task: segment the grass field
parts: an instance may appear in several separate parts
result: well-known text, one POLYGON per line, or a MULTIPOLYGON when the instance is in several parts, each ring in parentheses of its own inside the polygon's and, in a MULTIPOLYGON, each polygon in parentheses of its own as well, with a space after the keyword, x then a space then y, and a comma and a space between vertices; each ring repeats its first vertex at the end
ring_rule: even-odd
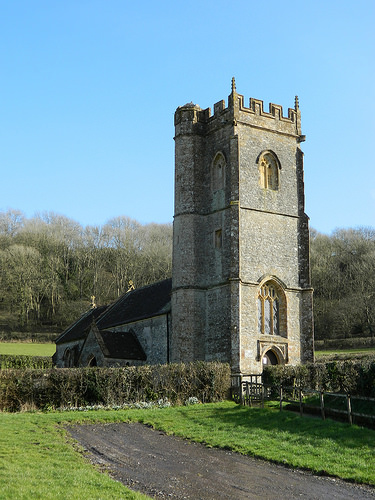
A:
POLYGON ((43 356, 51 356, 55 353, 56 349, 56 345, 52 343, 38 343, 4 342, 0 342, 0 354, 11 355, 20 355, 43 356))
MULTIPOLYGON (((52 356, 56 350, 56 346, 52 343, 39 343, 17 342, 0 342, 0 354, 22 355, 41 356, 52 356)), ((364 354, 375 355, 375 348, 370 348, 366 349, 362 348, 362 349, 331 350, 323 350, 315 351, 315 355, 318 360, 325 356, 329 356, 335 354, 342 356, 348 355, 348 357, 358 354, 364 354)))
POLYGON ((353 357, 358 354, 363 355, 375 355, 375 348, 361 348, 357 349, 353 349, 331 350, 316 350, 315 353, 315 357, 319 359, 325 356, 340 355, 338 356, 343 357, 347 356, 349 358, 353 357))
POLYGON ((0 490, 2 499, 27 499, 32 498, 55 499, 78 498, 83 499, 135 499, 146 498, 129 492, 126 488, 93 468, 69 441, 62 425, 69 423, 139 421, 159 429, 212 446, 222 447, 296 467, 300 467, 358 482, 375 484, 375 431, 328 420, 324 421, 308 418, 302 418, 290 412, 280 412, 274 408, 259 409, 239 406, 232 402, 146 410, 133 410, 50 413, 0 413, 0 455, 2 462, 0 469, 0 490))

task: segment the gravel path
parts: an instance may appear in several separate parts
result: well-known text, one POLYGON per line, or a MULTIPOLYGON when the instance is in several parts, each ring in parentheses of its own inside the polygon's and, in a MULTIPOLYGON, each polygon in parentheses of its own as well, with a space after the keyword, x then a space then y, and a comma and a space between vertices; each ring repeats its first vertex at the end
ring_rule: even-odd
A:
POLYGON ((315 476, 309 473, 287 468, 225 450, 211 448, 179 438, 170 436, 138 423, 121 423, 117 424, 83 425, 68 427, 69 432, 83 447, 92 463, 99 465, 109 471, 111 476, 132 489, 143 492, 153 498, 219 500, 223 499, 240 500, 246 499, 283 500, 303 499, 308 500, 354 500, 375 499, 375 488, 357 486, 337 479, 315 476))

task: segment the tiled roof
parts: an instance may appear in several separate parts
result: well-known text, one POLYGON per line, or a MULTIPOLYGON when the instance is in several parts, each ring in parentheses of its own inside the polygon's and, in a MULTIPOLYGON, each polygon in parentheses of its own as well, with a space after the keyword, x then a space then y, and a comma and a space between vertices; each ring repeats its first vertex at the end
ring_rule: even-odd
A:
POLYGON ((170 312, 171 279, 167 279, 126 293, 109 306, 101 306, 90 310, 86 312, 75 322, 66 329, 55 341, 58 344, 78 340, 84 338, 89 327, 95 321, 100 331, 109 328, 152 317, 170 312))
POLYGON ((141 360, 145 361, 147 357, 143 349, 135 335, 132 331, 124 332, 101 331, 100 333, 107 351, 106 356, 111 358, 141 360))
POLYGON ((63 331, 60 335, 55 341, 57 343, 63 343, 81 339, 85 337, 86 331, 90 326, 94 320, 100 316, 108 307, 107 305, 94 308, 87 311, 76 321, 63 331))
POLYGON ((103 312, 96 322, 99 330, 117 326, 163 314, 170 312, 171 279, 167 279, 162 281, 128 292, 123 295, 103 312))

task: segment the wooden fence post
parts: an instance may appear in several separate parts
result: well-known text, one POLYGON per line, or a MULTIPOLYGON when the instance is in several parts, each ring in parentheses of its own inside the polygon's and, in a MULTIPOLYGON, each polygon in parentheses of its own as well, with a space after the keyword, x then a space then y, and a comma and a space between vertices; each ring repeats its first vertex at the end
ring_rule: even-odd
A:
POLYGON ((321 415, 323 420, 325 420, 325 416, 324 401, 324 396, 323 391, 320 391, 320 399, 321 415))
POLYGON ((351 402, 350 395, 346 395, 347 407, 348 416, 348 420, 350 424, 351 426, 352 424, 352 417, 351 402))
POLYGON ((280 384, 280 411, 282 411, 282 407, 283 393, 282 384, 280 384))
POLYGON ((261 407, 264 408, 265 391, 266 390, 264 385, 262 383, 261 396, 261 407))

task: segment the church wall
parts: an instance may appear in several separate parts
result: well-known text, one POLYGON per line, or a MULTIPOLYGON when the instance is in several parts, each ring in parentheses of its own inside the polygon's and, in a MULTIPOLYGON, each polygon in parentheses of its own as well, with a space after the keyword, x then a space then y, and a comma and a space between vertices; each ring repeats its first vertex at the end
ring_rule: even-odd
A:
POLYGON ((101 349, 98 344, 97 339, 92 329, 90 329, 80 355, 79 362, 78 366, 88 366, 92 358, 95 357, 97 367, 98 366, 105 366, 105 358, 101 349))
POLYGON ((286 304, 286 318, 287 324, 286 335, 276 335, 260 334, 258 330, 258 318, 257 301, 259 286, 246 284, 241 286, 241 319, 240 372, 245 373, 260 373, 262 369, 262 357, 270 348, 278 354, 280 363, 298 364, 302 361, 307 362, 313 360, 313 347, 312 343, 311 318, 308 313, 306 318, 306 306, 312 299, 312 291, 285 290, 286 304))
POLYGON ((258 282, 264 275, 275 276, 285 283, 287 287, 299 287, 298 272, 299 265, 298 234, 298 219, 277 214, 246 210, 241 210, 240 217, 240 231, 241 235, 240 250, 240 274, 243 282, 258 282))
POLYGON ((205 359, 205 338, 206 316, 206 299, 204 290, 188 288, 181 288, 174 291, 171 301, 172 309, 172 324, 173 332, 171 338, 171 362, 191 362, 205 359))
MULTIPOLYGON (((278 134, 268 130, 260 130, 247 126, 238 126, 239 130, 241 152, 240 159, 240 206, 292 216, 299 216, 299 205, 297 184, 298 180, 296 164, 296 158, 297 146, 295 138, 278 134), (261 153, 270 149, 277 157, 280 162, 279 177, 279 185, 277 190, 265 189, 261 187, 259 165, 258 160, 261 153)), ((244 114, 240 114, 242 120, 244 114)))
POLYGON ((102 366, 110 367, 114 367, 133 366, 141 366, 148 363, 143 361, 131 359, 114 358, 110 358, 108 357, 104 359, 104 365, 102 366))
POLYGON ((161 315, 155 317, 131 323, 113 328, 111 330, 116 332, 133 330, 137 337, 147 357, 147 361, 126 360, 130 365, 149 364, 163 364, 168 362, 168 332, 171 328, 170 315, 161 315))
POLYGON ((206 302, 205 309, 206 313, 205 338, 205 361, 212 361, 231 362, 231 331, 230 286, 228 284, 209 289, 206 293, 206 302))
POLYGON ((176 136, 175 214, 174 225, 172 316, 173 338, 172 346, 173 360, 216 359, 231 362, 232 327, 229 285, 228 281, 232 274, 238 275, 237 212, 233 212, 231 202, 234 196, 238 200, 238 148, 237 137, 233 136, 231 113, 222 103, 215 107, 216 119, 209 119, 210 110, 201 110, 198 106, 188 105, 178 109, 175 114, 176 136), (217 186, 214 181, 213 172, 213 163, 218 153, 225 159, 221 185, 217 186), (232 223, 234 216, 236 224, 232 223))
POLYGON ((75 340, 75 341, 58 344, 56 344, 56 354, 54 358, 55 360, 56 367, 61 368, 67 367, 66 364, 66 359, 63 358, 68 354, 67 350, 72 351, 75 347, 76 349, 79 353, 84 343, 84 339, 79 339, 81 340, 75 340))

